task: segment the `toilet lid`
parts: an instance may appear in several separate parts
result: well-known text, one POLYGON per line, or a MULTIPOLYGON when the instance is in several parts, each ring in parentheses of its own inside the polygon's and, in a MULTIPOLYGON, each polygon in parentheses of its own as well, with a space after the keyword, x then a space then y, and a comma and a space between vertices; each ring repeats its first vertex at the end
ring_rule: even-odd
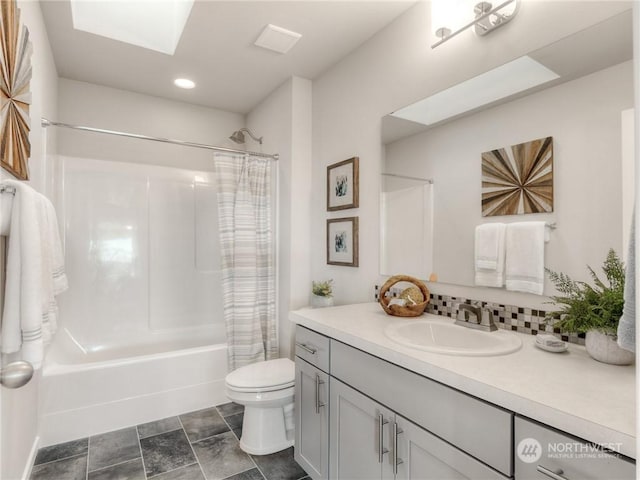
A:
POLYGON ((243 389, 250 389, 254 388, 258 389, 283 387, 282 388, 288 387, 295 382, 295 364, 289 358, 282 358, 280 359, 270 360, 253 364, 239 368, 227 375, 226 382, 228 386, 243 389))

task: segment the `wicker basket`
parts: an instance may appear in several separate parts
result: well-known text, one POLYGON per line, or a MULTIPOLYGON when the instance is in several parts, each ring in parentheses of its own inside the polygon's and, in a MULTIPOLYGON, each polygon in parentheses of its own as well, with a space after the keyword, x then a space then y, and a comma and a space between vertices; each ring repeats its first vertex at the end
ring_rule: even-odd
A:
POLYGON ((429 301, 430 293, 426 285, 420 280, 410 276, 402 275, 396 275, 389 278, 382 287, 379 293, 379 302, 386 313, 390 315, 404 317, 413 317, 422 315, 429 301), (414 305, 408 305, 404 306, 396 305, 389 305, 391 298, 387 298, 386 294, 392 286, 400 282, 408 282, 413 284, 419 288, 424 297, 425 301, 414 305))

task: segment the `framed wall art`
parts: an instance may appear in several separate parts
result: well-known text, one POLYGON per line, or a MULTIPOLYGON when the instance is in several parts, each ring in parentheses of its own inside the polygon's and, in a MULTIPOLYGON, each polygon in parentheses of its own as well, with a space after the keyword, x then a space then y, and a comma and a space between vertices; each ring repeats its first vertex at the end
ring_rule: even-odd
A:
POLYGON ((327 166, 327 211, 335 211, 352 208, 357 208, 359 205, 359 157, 355 157, 327 166))
POLYGON ((345 266, 358 267, 358 246, 359 242, 358 233, 358 217, 345 217, 347 218, 328 219, 326 228, 327 232, 327 264, 345 266))
POLYGON ((482 216, 495 216, 553 212, 553 137, 546 137, 523 143, 482 153, 482 216))
POLYGON ((18 179, 25 180, 29 179, 28 168, 28 159, 30 155, 30 142, 29 138, 30 126, 29 109, 31 101, 30 82, 32 74, 31 59, 32 49, 28 29, 20 23, 20 10, 16 7, 16 0, 1 0, 0 5, 0 139, 0 165, 18 179))

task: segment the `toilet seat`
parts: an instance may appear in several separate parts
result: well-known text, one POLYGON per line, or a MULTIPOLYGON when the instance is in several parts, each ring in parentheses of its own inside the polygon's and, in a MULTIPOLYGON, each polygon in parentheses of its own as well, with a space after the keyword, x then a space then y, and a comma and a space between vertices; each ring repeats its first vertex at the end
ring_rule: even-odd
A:
POLYGON ((266 387, 259 388, 255 387, 239 387, 231 385, 227 381, 227 386, 228 390, 236 392, 257 393, 261 393, 272 392, 287 389, 295 386, 295 381, 290 382, 285 384, 266 387))
POLYGON ((240 449, 253 455, 267 455, 291 447, 294 442, 294 406, 295 384, 295 363, 287 358, 259 362, 241 367, 226 376, 226 394, 231 401, 244 406, 242 433, 240 439, 240 449))
POLYGON ((295 382, 295 364, 287 358, 283 358, 251 364, 237 369, 226 376, 226 385, 231 390, 241 392, 265 392, 281 390, 294 386, 295 382))

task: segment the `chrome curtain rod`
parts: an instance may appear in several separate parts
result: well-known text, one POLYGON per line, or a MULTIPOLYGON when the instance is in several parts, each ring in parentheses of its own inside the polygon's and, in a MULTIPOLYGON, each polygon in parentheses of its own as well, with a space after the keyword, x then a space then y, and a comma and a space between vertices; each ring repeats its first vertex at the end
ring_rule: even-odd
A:
POLYGON ((279 154, 269 154, 258 152, 253 152, 216 146, 211 145, 184 141, 144 135, 110 130, 74 125, 58 122, 51 121, 45 118, 41 118, 41 126, 46 127, 53 126, 67 128, 84 131, 134 138, 178 145, 182 146, 198 148, 230 153, 246 154, 275 160, 279 160, 279 154))
POLYGON ((398 178, 424 182, 429 184, 433 184, 434 180, 430 178, 411 177, 411 176, 397 174, 389 173, 381 173, 381 175, 386 176, 398 178))

